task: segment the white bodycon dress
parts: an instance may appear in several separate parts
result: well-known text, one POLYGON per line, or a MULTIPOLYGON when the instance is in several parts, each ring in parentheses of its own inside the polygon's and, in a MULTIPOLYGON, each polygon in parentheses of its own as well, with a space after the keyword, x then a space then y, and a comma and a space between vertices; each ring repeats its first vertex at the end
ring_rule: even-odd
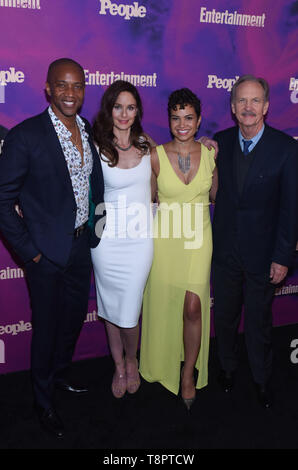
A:
POLYGON ((150 155, 144 155, 138 165, 129 169, 123 169, 116 167, 111 167, 103 160, 102 165, 105 186, 104 197, 106 212, 106 222, 101 240, 97 247, 91 250, 97 297, 98 315, 112 323, 125 328, 131 328, 136 326, 138 322, 142 303, 143 293, 152 262, 153 252, 153 240, 151 234, 152 223, 151 206, 151 168, 150 155))

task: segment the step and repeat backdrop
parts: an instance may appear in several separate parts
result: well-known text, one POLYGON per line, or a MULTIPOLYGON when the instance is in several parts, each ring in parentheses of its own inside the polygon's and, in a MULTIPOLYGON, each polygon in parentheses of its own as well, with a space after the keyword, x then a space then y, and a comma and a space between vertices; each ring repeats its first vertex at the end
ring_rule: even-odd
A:
MULTIPOLYGON (((270 106, 267 122, 297 138, 298 132, 297 116, 298 106, 298 2, 293 0, 217 0, 31 0, 0 0, 0 138, 2 142, 6 131, 21 121, 42 111, 47 105, 44 88, 49 62, 61 57, 72 57, 84 67, 86 78, 86 94, 82 115, 92 122, 98 109, 101 96, 108 85, 119 79, 128 80, 138 87, 144 106, 143 128, 158 144, 169 140, 167 116, 167 100, 170 93, 177 88, 189 87, 202 99, 202 123, 198 134, 211 136, 217 131, 233 125, 229 104, 230 89, 240 75, 250 73, 267 78, 271 89, 270 106)), ((31 318, 29 298, 22 266, 9 249, 4 240, 0 239, 0 373, 28 369, 30 362, 31 318)), ((75 360, 108 354, 104 325, 97 318, 94 285, 92 281, 88 314, 75 353, 75 360)), ((275 326, 297 322, 298 292, 298 258, 283 287, 277 289, 273 307, 275 326)))

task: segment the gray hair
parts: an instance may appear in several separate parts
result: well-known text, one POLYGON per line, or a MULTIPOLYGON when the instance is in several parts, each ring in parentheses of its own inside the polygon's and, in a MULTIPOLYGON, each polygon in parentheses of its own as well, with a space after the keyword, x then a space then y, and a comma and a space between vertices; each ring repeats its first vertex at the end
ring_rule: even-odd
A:
POLYGON ((236 96, 236 91, 239 85, 247 81, 259 83, 262 87, 264 91, 264 101, 267 102, 269 101, 269 85, 267 81, 265 79, 256 77, 252 75, 247 74, 240 77, 234 84, 231 91, 231 102, 232 104, 235 100, 236 96))

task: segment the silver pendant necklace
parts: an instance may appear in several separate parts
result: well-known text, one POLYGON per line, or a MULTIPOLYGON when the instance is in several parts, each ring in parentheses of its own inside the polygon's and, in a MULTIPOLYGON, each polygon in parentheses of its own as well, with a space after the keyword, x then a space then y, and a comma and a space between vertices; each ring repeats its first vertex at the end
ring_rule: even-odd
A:
POLYGON ((182 157, 177 151, 178 159, 178 164, 180 171, 184 174, 188 173, 190 169, 190 152, 186 157, 182 157))
POLYGON ((119 149, 123 151, 126 151, 130 150, 131 146, 132 148, 132 142, 128 147, 124 148, 120 146, 116 143, 113 144, 119 149))

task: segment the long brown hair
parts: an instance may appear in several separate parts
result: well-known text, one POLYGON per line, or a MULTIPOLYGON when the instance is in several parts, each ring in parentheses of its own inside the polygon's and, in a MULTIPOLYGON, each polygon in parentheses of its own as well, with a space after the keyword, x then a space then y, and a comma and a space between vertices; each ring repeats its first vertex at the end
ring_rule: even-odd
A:
POLYGON ((143 131, 141 120, 143 116, 143 109, 141 99, 136 87, 127 81, 118 80, 109 86, 103 95, 101 101, 100 109, 95 119, 93 127, 93 136, 95 141, 99 148, 99 153, 104 155, 109 161, 109 166, 117 166, 119 159, 119 154, 113 142, 115 137, 113 131, 113 126, 112 111, 118 97, 121 92, 128 92, 132 94, 136 101, 137 109, 135 120, 131 128, 131 142, 133 146, 140 150, 142 156, 152 149, 149 142, 143 131))

